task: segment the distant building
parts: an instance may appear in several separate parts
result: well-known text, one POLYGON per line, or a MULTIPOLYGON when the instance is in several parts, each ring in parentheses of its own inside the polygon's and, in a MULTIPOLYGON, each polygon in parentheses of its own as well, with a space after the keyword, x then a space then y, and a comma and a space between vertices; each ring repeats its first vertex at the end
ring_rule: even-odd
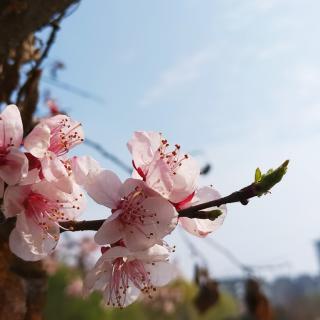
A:
MULTIPOLYGON (((273 304, 277 306, 284 306, 294 302, 298 300, 302 297, 309 296, 320 293, 320 276, 301 275, 297 277, 280 277, 270 282, 260 279, 259 281, 263 290, 273 304)), ((220 285, 221 289, 231 294, 237 299, 243 299, 245 282, 247 278, 230 278, 228 279, 219 280, 220 285)))

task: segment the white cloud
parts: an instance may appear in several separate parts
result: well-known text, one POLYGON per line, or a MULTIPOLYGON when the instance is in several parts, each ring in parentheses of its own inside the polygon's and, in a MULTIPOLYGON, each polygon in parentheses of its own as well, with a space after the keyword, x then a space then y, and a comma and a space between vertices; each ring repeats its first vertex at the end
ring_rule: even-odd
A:
POLYGON ((166 70, 160 75, 158 80, 153 87, 148 90, 140 101, 140 105, 144 107, 148 106, 156 102, 156 101, 169 94, 177 88, 182 86, 187 83, 191 82, 199 78, 204 70, 204 66, 208 64, 212 60, 214 56, 213 50, 209 48, 198 51, 180 61, 175 65, 171 67, 166 70))

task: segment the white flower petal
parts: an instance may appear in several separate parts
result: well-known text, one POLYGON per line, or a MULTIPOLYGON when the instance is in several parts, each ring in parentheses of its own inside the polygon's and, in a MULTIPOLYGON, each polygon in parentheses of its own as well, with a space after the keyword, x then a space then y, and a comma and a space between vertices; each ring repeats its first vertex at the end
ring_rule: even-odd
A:
POLYGON ((28 135, 24 140, 24 147, 34 156, 38 158, 43 158, 45 155, 50 145, 50 140, 51 130, 46 124, 42 123, 37 124, 34 128, 28 135))
MULTIPOLYGON (((210 208, 204 210, 211 210, 218 209, 222 211, 222 213, 219 217, 212 221, 208 219, 192 219, 184 217, 179 218, 179 222, 184 229, 190 233, 199 237, 205 237, 210 233, 216 231, 222 224, 225 218, 227 213, 227 209, 225 205, 221 205, 223 206, 210 208)), ((221 197, 218 191, 210 187, 203 187, 197 191, 195 198, 197 200, 189 205, 195 205, 203 203, 221 198, 221 197)))
POLYGON ((12 185, 16 184, 23 178, 27 176, 28 170, 28 160, 24 153, 23 153, 19 150, 16 148, 11 148, 10 152, 6 155, 4 160, 5 162, 0 167, 0 176, 7 184, 12 185))
POLYGON ((33 219, 26 218, 24 214, 21 214, 17 216, 16 226, 12 231, 9 238, 9 245, 12 252, 19 257, 24 260, 29 261, 36 261, 41 259, 52 253, 57 244, 57 240, 59 236, 59 227, 55 224, 47 220, 46 222, 48 226, 48 232, 44 232, 42 228, 37 224, 35 223, 33 219))
POLYGON ((164 261, 158 261, 160 262, 156 262, 145 264, 145 268, 147 272, 150 272, 150 277, 151 283, 155 286, 163 286, 167 284, 177 276, 177 268, 173 265, 168 262, 164 261))
POLYGON ((112 244, 116 242, 122 238, 122 230, 123 228, 120 222, 115 218, 111 216, 116 215, 116 213, 115 213, 110 216, 114 219, 106 219, 95 235, 94 238, 95 242, 101 245, 110 244, 112 244))
POLYGON ((0 143, 2 146, 6 146, 19 148, 20 147, 23 135, 23 127, 20 112, 16 105, 8 105, 3 111, 0 115, 0 143))
POLYGON ((119 193, 122 183, 116 174, 108 170, 104 170, 99 173, 87 187, 87 191, 90 197, 94 199, 98 203, 112 209, 116 208, 120 200, 119 193))

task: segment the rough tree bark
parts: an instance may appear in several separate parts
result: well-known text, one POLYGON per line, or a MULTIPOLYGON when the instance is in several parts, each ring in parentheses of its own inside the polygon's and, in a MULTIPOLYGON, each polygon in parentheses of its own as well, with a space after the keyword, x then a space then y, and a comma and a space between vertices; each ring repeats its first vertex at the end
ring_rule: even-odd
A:
POLYGON ((71 5, 79 1, 77 0, 2 0, 0 4, 0 60, 7 58, 10 50, 16 48, 31 34, 48 25, 55 16, 64 11, 71 5))
MULTIPOLYGON (((60 26, 54 25, 58 16, 62 17, 68 8, 80 0, 1 0, 0 5, 0 103, 9 103, 18 101, 21 110, 25 131, 29 131, 32 126, 32 116, 36 109, 38 101, 38 87, 41 74, 40 63, 36 63, 47 55, 46 49, 36 48, 34 34, 41 29, 48 26, 56 29, 60 26), (27 62, 32 67, 27 75, 22 75, 22 68, 27 62), (13 101, 14 96, 18 97, 13 101)), ((25 320, 39 320, 43 318, 42 312, 45 300, 47 281, 47 276, 42 262, 26 262, 18 258, 11 253, 8 246, 8 238, 14 224, 9 221, 0 223, 0 319, 25 320)), ((2 214, 0 211, 0 219, 2 214)))

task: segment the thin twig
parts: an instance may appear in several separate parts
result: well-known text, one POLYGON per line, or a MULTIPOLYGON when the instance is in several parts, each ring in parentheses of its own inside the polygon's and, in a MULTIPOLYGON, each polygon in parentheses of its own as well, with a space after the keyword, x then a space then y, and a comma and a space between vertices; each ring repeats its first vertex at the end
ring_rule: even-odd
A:
POLYGON ((259 265, 245 264, 239 260, 235 254, 229 249, 212 238, 208 237, 207 236, 204 240, 208 245, 212 247, 218 251, 224 256, 234 265, 239 268, 247 275, 251 275, 251 276, 255 273, 262 270, 271 271, 277 269, 283 268, 288 266, 290 264, 286 261, 285 261, 277 263, 272 263, 259 265))
MULTIPOLYGON (((185 217, 193 219, 195 218, 200 219, 211 219, 212 215, 212 211, 201 211, 209 208, 220 207, 221 205, 238 202, 244 205, 247 205, 250 199, 254 197, 269 193, 269 191, 275 184, 279 183, 286 172, 288 161, 285 161, 282 165, 272 172, 265 175, 259 180, 227 196, 211 201, 207 202, 184 209, 178 211, 179 217, 185 217)), ((72 231, 95 230, 99 229, 105 220, 84 221, 69 221, 60 223, 61 227, 61 231, 72 231)), ((217 218, 219 216, 214 214, 213 218, 217 218)))
POLYGON ((38 70, 42 63, 46 58, 56 38, 57 33, 60 28, 59 24, 60 22, 63 18, 65 14, 64 10, 55 20, 50 23, 50 25, 52 28, 51 32, 46 43, 45 49, 44 50, 41 56, 37 61, 30 71, 28 73, 28 77, 26 81, 20 88, 17 94, 16 104, 19 105, 21 101, 22 96, 24 93, 26 89, 28 81, 29 78, 33 76, 34 73, 38 70))
MULTIPOLYGON (((251 185, 241 190, 236 192, 235 192, 228 196, 215 200, 204 203, 184 209, 178 211, 180 217, 194 218, 201 219, 209 219, 209 214, 205 211, 200 211, 207 208, 218 207, 224 204, 235 202, 241 202, 242 204, 246 204, 247 199, 251 198, 257 195, 251 185)), ((59 223, 63 229, 60 231, 75 231, 94 230, 98 230, 101 226, 105 220, 101 219, 102 220, 82 221, 71 221, 59 223), (68 230, 62 230, 66 228, 68 230)))
POLYGON ((99 220, 90 220, 74 221, 60 222, 61 229, 60 230, 61 232, 68 231, 84 231, 89 230, 96 231, 101 227, 105 220, 101 219, 99 220))
POLYGON ((194 206, 189 207, 178 212, 180 217, 184 217, 193 218, 194 213, 204 209, 215 207, 219 207, 222 205, 232 203, 239 202, 244 205, 248 205, 248 199, 258 196, 259 194, 256 183, 254 183, 250 185, 225 197, 224 197, 214 200, 207 202, 194 206))
POLYGON ((211 238, 208 237, 204 239, 208 244, 209 245, 213 247, 228 259, 232 264, 241 269, 244 273, 249 274, 253 273, 253 268, 250 266, 244 264, 228 249, 215 241, 211 238))
POLYGON ((56 19, 50 23, 50 25, 52 28, 51 32, 46 43, 46 46, 41 56, 37 61, 33 68, 35 70, 39 68, 44 60, 46 59, 52 46, 55 41, 57 32, 59 31, 60 27, 60 25, 59 25, 62 19, 64 18, 65 12, 62 12, 57 19, 56 19))

